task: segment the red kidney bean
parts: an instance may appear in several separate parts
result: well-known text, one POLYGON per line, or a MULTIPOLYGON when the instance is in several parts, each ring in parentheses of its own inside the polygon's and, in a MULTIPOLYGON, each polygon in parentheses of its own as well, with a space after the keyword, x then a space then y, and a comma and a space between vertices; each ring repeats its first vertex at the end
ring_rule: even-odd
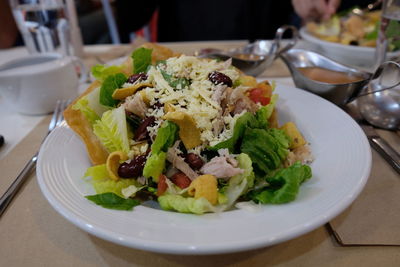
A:
POLYGON ((218 84, 224 84, 228 86, 228 87, 232 87, 233 84, 231 78, 226 75, 220 72, 214 71, 208 75, 208 79, 213 83, 217 85, 218 84))
POLYGON ((140 141, 148 139, 149 137, 147 129, 147 127, 156 125, 155 124, 155 117, 151 116, 152 117, 148 117, 143 120, 142 121, 136 131, 135 130, 134 139, 136 141, 140 141))
POLYGON ((182 172, 178 172, 173 175, 172 176, 170 179, 173 183, 182 189, 186 188, 190 186, 191 182, 190 178, 182 172))
POLYGON ((127 80, 127 83, 131 83, 132 84, 139 80, 145 80, 149 77, 144 73, 142 72, 140 73, 131 75, 127 80))
POLYGON ((118 169, 118 175, 122 178, 127 178, 138 177, 142 174, 144 166, 146 162, 146 155, 141 155, 136 157, 129 162, 125 162, 120 165, 118 169))
POLYGON ((201 168, 204 164, 204 162, 201 158, 201 157, 193 153, 189 153, 185 155, 185 162, 187 162, 192 169, 197 170, 201 168))

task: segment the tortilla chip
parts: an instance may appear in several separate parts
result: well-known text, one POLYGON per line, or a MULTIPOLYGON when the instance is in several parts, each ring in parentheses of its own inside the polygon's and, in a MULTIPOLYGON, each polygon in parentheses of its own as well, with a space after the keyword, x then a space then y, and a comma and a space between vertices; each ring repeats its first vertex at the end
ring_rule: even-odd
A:
POLYGON ((147 87, 152 87, 154 86, 150 83, 143 83, 139 84, 136 84, 132 86, 115 90, 112 95, 112 98, 115 99, 122 100, 129 96, 133 95, 134 93, 140 89, 147 87))
POLYGON ((89 87, 82 95, 70 104, 64 112, 64 117, 67 123, 71 129, 79 135, 85 144, 88 152, 89 157, 91 161, 94 165, 103 164, 105 163, 109 153, 107 151, 103 146, 97 137, 93 132, 92 127, 90 123, 86 118, 82 112, 78 110, 74 110, 72 107, 80 98, 86 95, 100 85, 99 81, 94 81, 89 87))
POLYGON ((177 111, 173 111, 175 112, 170 112, 165 115, 164 115, 163 119, 172 121, 178 125, 180 129, 179 130, 179 134, 180 138, 187 149, 190 149, 195 147, 201 144, 200 134, 200 130, 197 127, 195 122, 193 118, 187 114, 183 112, 177 111))
POLYGON ((106 161, 106 168, 111 179, 116 181, 119 180, 118 170, 120 165, 120 161, 124 161, 128 159, 128 156, 122 151, 114 151, 116 152, 112 152, 108 157, 106 161))

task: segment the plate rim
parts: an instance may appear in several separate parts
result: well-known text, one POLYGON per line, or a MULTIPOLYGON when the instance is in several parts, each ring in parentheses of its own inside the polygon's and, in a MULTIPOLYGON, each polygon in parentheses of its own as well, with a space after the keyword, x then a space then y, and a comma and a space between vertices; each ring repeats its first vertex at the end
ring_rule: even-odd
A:
MULTIPOLYGON (((67 220, 82 230, 100 238, 114 243, 132 248, 161 253, 184 255, 203 255, 220 254, 244 251, 260 248, 277 244, 296 238, 318 228, 338 215, 346 209, 359 195, 364 188, 369 177, 372 165, 372 155, 368 140, 364 133, 354 120, 352 122, 362 139, 363 147, 367 148, 368 152, 366 156, 366 168, 363 169, 362 175, 358 179, 357 187, 352 191, 352 195, 340 200, 335 206, 330 209, 330 213, 326 217, 319 216, 312 224, 304 225, 299 225, 272 240, 259 237, 238 245, 234 244, 215 247, 211 245, 203 246, 190 246, 187 244, 175 244, 172 246, 167 246, 163 243, 150 240, 139 240, 136 236, 137 242, 130 240, 120 238, 108 230, 94 227, 81 218, 75 217, 73 213, 54 197, 52 192, 45 186, 41 165, 43 154, 43 147, 45 147, 53 132, 47 137, 39 152, 38 159, 37 178, 39 186, 43 194, 52 207, 67 220)), ((277 83, 277 86, 298 90, 310 96, 319 98, 319 100, 335 107, 337 112, 340 112, 352 120, 350 116, 332 103, 322 98, 307 91, 283 84, 277 83)))
MULTIPOLYGON (((374 53, 375 49, 374 47, 358 46, 345 45, 340 43, 331 42, 324 40, 318 38, 309 33, 305 26, 304 26, 300 28, 299 33, 301 37, 303 40, 320 46, 323 45, 328 45, 337 49, 347 49, 356 52, 370 53, 374 53)), ((400 50, 398 50, 394 51, 388 52, 388 56, 390 57, 394 57, 400 55, 400 50)))

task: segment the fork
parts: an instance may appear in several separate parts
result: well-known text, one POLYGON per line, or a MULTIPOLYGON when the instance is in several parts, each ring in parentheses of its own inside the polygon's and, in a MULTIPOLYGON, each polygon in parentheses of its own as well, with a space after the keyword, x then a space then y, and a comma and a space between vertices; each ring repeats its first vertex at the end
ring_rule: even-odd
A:
MULTIPOLYGON (((0 218, 4 212, 20 188, 24 182, 25 182, 36 165, 38 154, 40 152, 36 152, 34 156, 30 159, 22 170, 7 190, 0 199, 0 218)), ((64 119, 63 112, 70 102, 70 100, 58 100, 51 120, 48 127, 48 131, 45 138, 43 139, 42 144, 45 139, 55 128, 59 126, 64 119)))

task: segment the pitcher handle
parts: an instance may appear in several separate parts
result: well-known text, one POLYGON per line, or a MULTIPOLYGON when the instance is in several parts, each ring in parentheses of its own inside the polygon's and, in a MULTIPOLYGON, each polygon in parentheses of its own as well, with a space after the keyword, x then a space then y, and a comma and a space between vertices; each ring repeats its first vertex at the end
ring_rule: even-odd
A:
POLYGON ((395 84, 389 86, 381 89, 369 91, 362 93, 360 93, 357 97, 363 96, 379 92, 391 89, 400 85, 400 64, 394 61, 385 61, 387 62, 383 62, 370 77, 366 88, 369 88, 369 86, 368 86, 373 80, 378 79, 380 78, 385 68, 389 65, 394 65, 399 73, 396 77, 397 77, 397 82, 396 80, 395 84))
POLYGON ((274 58, 275 59, 281 55, 283 53, 284 53, 292 48, 296 45, 299 38, 299 36, 297 28, 291 25, 284 25, 279 28, 276 32, 275 37, 273 43, 273 47, 271 50, 275 53, 274 58), (282 49, 281 45, 282 46, 281 40, 282 42, 283 35, 287 30, 291 30, 293 35, 288 44, 286 44, 282 49))

